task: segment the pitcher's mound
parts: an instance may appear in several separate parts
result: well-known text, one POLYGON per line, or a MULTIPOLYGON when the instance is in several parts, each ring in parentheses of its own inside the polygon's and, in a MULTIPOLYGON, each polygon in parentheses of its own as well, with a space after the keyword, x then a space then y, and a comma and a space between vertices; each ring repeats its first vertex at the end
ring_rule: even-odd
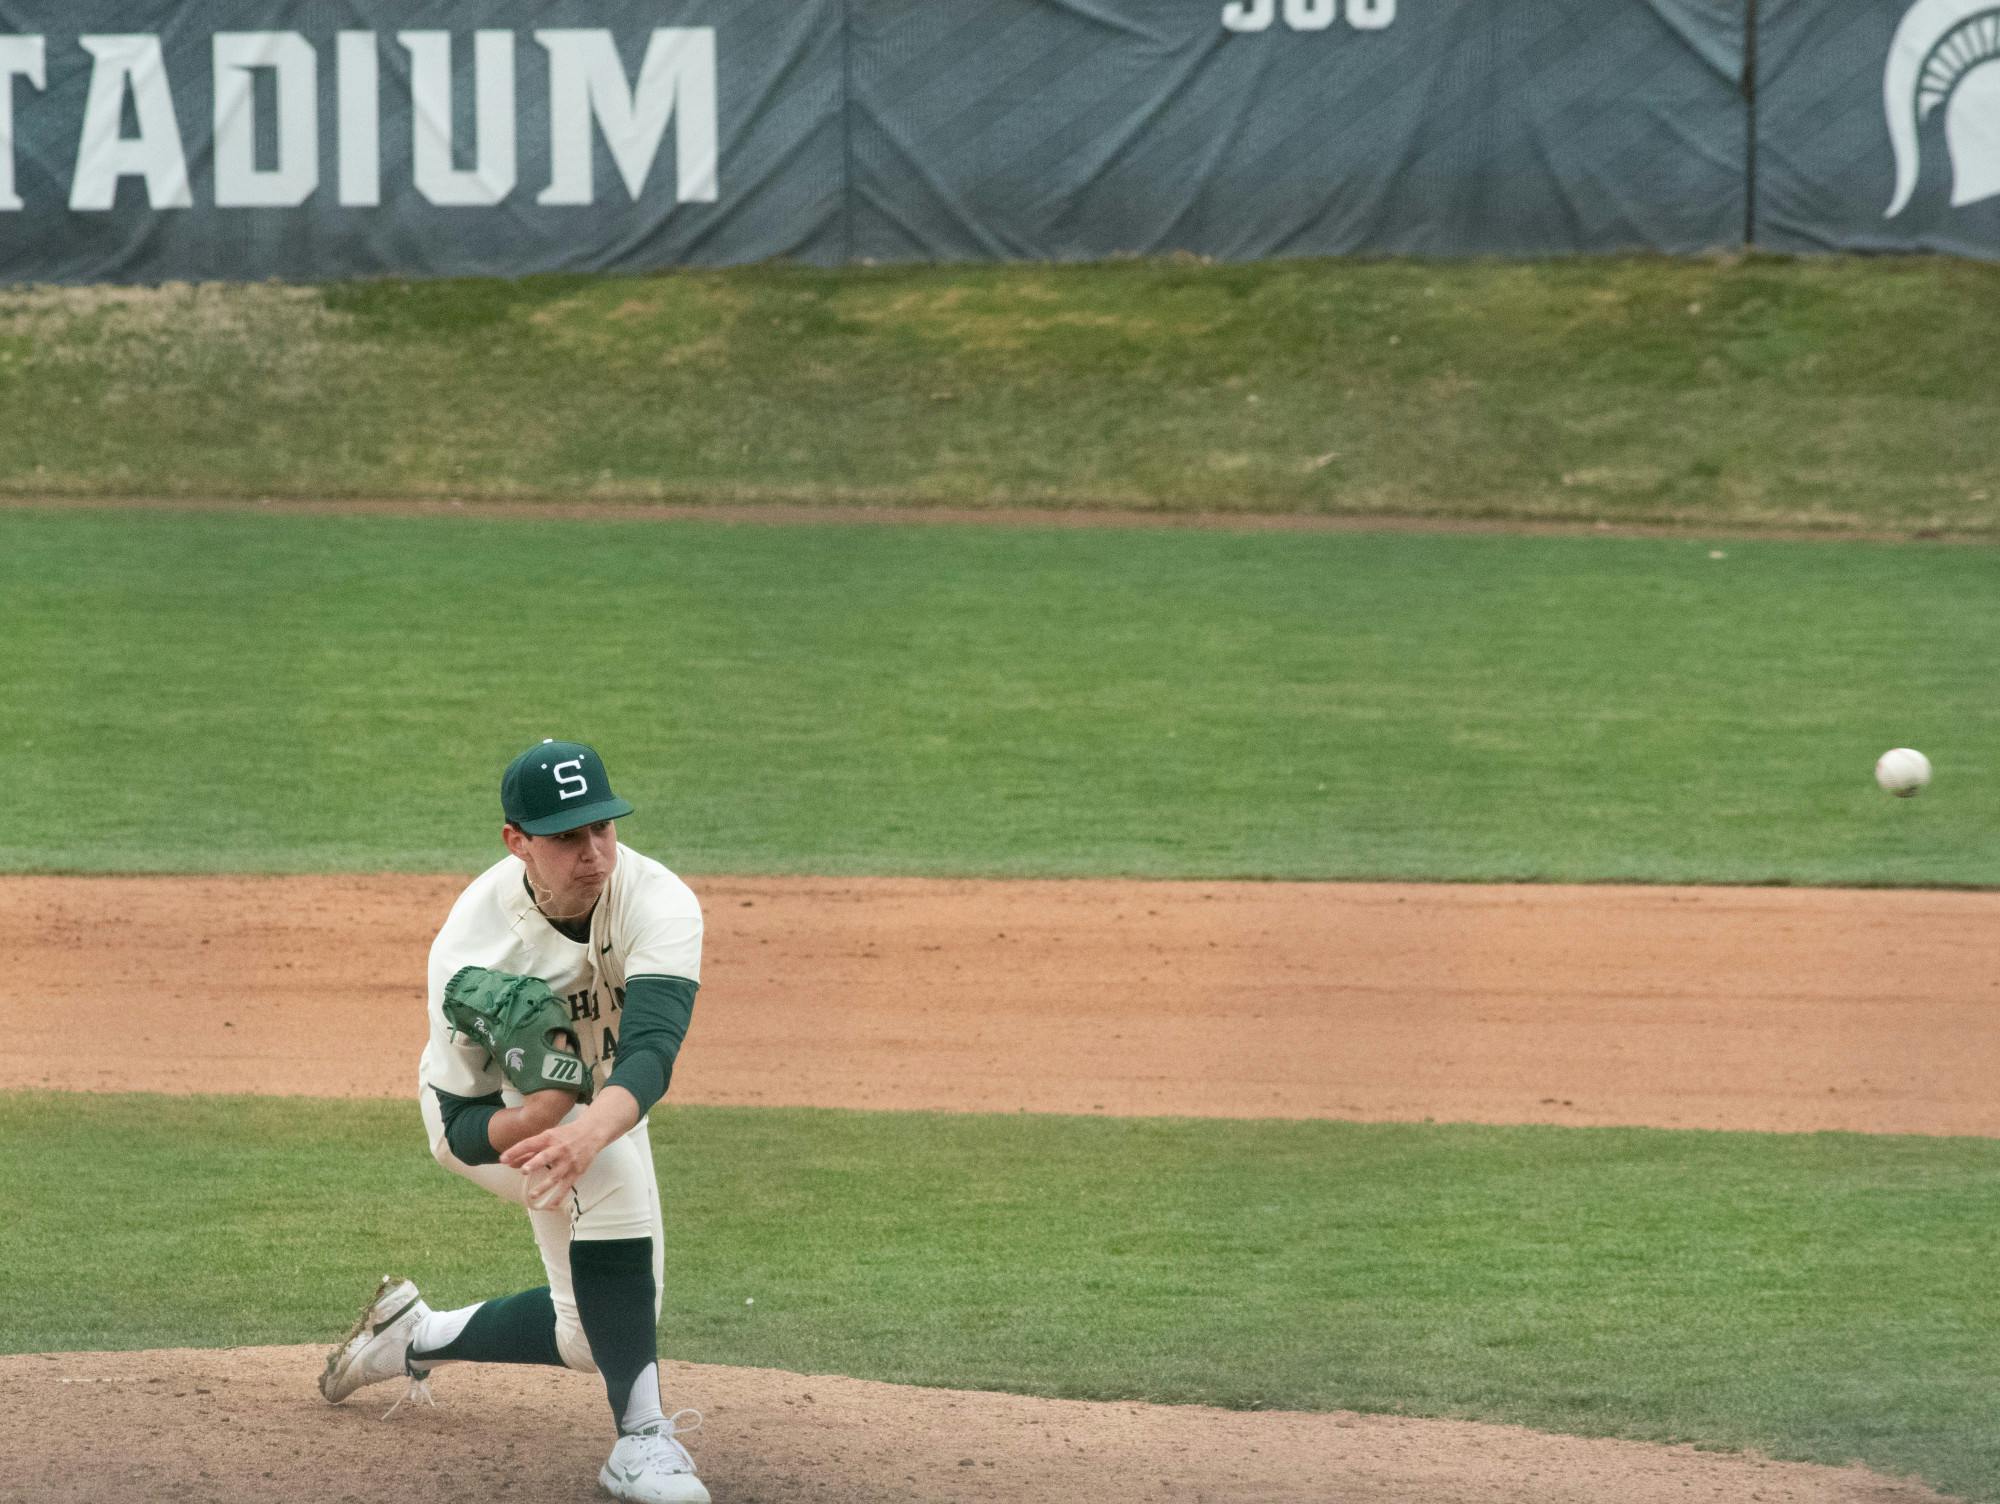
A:
MULTIPOLYGON (((1014 1504, 1140 1504, 1144 1501, 1282 1504, 1670 1504, 1758 1500, 1770 1504, 1908 1504, 1942 1499, 1928 1488, 1866 1472, 1635 1443, 1549 1436, 1509 1427, 1398 1418, 1043 1400, 1012 1395, 924 1389, 778 1371, 672 1364, 669 1403, 699 1405, 706 1423, 688 1442, 717 1504, 1014 1504)), ((326 1501, 336 1504, 479 1504, 601 1500, 594 1478, 611 1441, 608 1413, 595 1380, 548 1369, 441 1369, 434 1380, 439 1405, 381 1417, 402 1386, 382 1384, 329 1408, 315 1390, 323 1347, 35 1355, 0 1358, 0 1501, 218 1504, 326 1501)))

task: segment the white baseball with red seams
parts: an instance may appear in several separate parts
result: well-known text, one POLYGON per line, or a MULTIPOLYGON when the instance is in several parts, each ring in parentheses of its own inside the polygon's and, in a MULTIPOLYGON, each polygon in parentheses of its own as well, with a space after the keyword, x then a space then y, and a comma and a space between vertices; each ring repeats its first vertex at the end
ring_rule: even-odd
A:
POLYGON ((1930 781, 1932 774, 1931 762, 1923 753, 1911 748, 1894 748, 1881 755, 1875 766, 1876 782, 1887 792, 1898 797, 1912 797, 1921 791, 1930 781))

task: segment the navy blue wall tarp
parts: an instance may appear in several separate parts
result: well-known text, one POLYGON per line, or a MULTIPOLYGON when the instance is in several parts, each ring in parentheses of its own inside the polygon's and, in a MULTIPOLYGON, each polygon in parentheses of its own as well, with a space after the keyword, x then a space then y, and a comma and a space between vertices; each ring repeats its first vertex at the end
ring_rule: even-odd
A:
POLYGON ((2000 254, 2000 0, 1897 0, 1887 4, 1854 0, 1759 0, 1758 154, 1755 213, 1757 242, 1775 250, 1942 251, 1990 258, 2000 254))
POLYGON ((278 0, 70 0, 32 5, 0 0, 0 78, 10 83, 12 181, 0 184, 0 280, 327 279, 368 274, 465 275, 839 257, 843 180, 840 0, 675 0, 671 7, 620 0, 436 0, 425 3, 282 3, 278 0))
POLYGON ((2000 251, 2000 0, 967 0, 207 0, 0 0, 0 282, 505 274, 753 262, 1088 258, 1175 251, 1229 258, 1330 254, 1502 255, 1735 248, 2000 251))
POLYGON ((1732 0, 1240 0, 983 0, 853 0, 855 251, 878 258, 1073 257, 1179 250, 1232 258, 1357 252, 1514 255, 1637 248, 1688 251, 1737 243, 1743 226, 1742 23, 1732 0))

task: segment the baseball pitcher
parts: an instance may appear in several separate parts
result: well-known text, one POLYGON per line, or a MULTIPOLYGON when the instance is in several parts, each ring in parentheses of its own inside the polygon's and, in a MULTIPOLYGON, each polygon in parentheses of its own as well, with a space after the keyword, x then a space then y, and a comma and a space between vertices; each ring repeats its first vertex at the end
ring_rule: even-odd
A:
POLYGON ((698 900, 674 872, 617 842, 615 821, 633 808, 613 792, 599 754, 583 744, 547 740, 514 758, 500 781, 505 857, 474 880, 455 903, 428 957, 430 1038, 419 1063, 419 1098, 432 1154, 444 1167, 524 1207, 542 1256, 547 1285, 448 1311, 431 1310, 410 1279, 384 1276, 348 1337, 330 1355, 320 1382, 329 1403, 371 1383, 407 1377, 406 1399, 428 1402, 431 1370, 455 1362, 546 1363, 602 1376, 619 1434, 598 1481, 613 1497, 639 1504, 706 1504, 709 1496, 678 1436, 700 1424, 695 1411, 662 1412, 656 1339, 663 1270, 663 1218, 645 1116, 667 1089, 699 984, 703 924, 698 900))

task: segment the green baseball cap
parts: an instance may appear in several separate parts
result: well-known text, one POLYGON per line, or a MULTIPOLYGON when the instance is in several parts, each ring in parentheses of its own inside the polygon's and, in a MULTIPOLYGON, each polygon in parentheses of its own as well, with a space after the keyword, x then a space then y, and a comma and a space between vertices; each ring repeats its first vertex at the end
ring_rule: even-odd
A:
POLYGON ((618 818, 633 813, 632 805, 612 792, 600 755, 588 745, 546 739, 517 756, 505 770, 500 784, 504 818, 530 835, 543 836, 557 834, 600 821, 618 818))

